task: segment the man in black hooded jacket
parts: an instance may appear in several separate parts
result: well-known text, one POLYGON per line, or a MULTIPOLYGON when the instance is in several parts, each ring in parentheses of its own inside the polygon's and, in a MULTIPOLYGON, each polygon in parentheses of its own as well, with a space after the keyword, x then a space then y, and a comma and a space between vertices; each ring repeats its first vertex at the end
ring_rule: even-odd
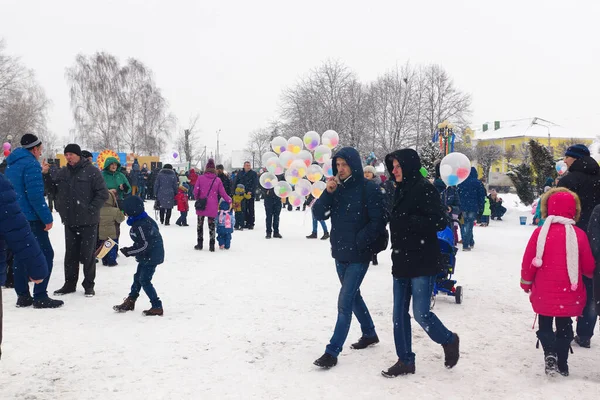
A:
MULTIPOLYGON (((564 187, 576 193, 580 199, 581 203, 581 217, 576 226, 587 232, 590 219, 595 206, 600 204, 600 166, 590 155, 589 149, 584 144, 576 144, 567 149, 564 160, 568 167, 568 174, 563 177, 559 180, 558 187, 564 187)), ((575 341, 578 345, 585 348, 589 348, 594 329, 596 324, 597 316, 594 304, 593 287, 593 283, 592 279, 583 276, 583 282, 586 288, 587 296, 587 301, 582 316, 578 317, 575 341)))
POLYGON ((442 345, 445 355, 445 366, 451 369, 459 360, 459 337, 447 329, 430 309, 430 301, 436 276, 440 271, 440 249, 436 233, 444 229, 448 222, 437 189, 420 174, 421 163, 417 152, 412 149, 402 149, 386 156, 387 169, 397 182, 390 222, 392 245, 392 265, 394 304, 393 318, 394 324, 394 338, 398 362, 382 373, 386 378, 415 373, 415 355, 412 351, 409 306, 412 298, 414 318, 434 342, 442 345))

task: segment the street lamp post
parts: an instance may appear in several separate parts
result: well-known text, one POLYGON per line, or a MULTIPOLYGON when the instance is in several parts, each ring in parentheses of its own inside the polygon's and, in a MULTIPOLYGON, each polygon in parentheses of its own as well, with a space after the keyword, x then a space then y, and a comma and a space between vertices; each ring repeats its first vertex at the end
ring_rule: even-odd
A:
POLYGON ((219 150, 220 144, 220 135, 221 129, 218 129, 216 133, 217 133, 217 142, 216 157, 216 163, 218 164, 220 161, 220 148, 219 150))

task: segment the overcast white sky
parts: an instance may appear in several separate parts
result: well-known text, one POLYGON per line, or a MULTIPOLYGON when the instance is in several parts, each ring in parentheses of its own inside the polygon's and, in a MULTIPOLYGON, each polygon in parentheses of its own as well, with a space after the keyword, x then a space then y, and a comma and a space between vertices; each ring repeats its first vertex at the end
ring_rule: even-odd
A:
POLYGON ((222 153, 242 148, 250 131, 265 125, 277 115, 280 91, 327 58, 339 59, 351 67, 365 83, 398 64, 440 63, 450 73, 458 87, 473 95, 473 123, 538 116, 579 131, 597 131, 600 124, 600 35, 598 27, 600 1, 508 0, 494 3, 480 0, 384 1, 268 0, 236 1, 152 0, 87 1, 57 0, 0 0, 0 36, 6 39, 9 53, 19 56, 26 65, 35 71, 53 105, 49 113, 49 128, 59 136, 66 136, 73 126, 64 71, 72 64, 77 53, 111 52, 123 62, 129 57, 135 57, 149 66, 180 124, 185 124, 192 115, 199 113, 203 142, 209 146, 216 146, 216 131, 221 128, 222 153))

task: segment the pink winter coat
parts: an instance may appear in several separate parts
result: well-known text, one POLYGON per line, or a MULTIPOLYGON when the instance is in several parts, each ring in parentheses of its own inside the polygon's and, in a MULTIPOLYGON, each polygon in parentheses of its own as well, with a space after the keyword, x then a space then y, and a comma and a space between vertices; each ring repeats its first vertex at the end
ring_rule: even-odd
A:
POLYGON ((226 192, 221 181, 214 172, 206 172, 202 175, 198 176, 194 190, 194 195, 197 200, 201 198, 207 198, 207 205, 204 211, 196 210, 196 215, 212 218, 216 218, 218 211, 218 195, 231 205, 232 200, 226 192), (212 184, 212 190, 210 188, 212 184))
MULTIPOLYGON (((582 230, 574 226, 579 253, 579 272, 577 288, 573 292, 567 269, 566 235, 565 226, 554 222, 549 228, 542 258, 542 267, 536 267, 533 263, 536 253, 537 240, 542 228, 538 227, 531 236, 523 257, 521 276, 521 287, 525 290, 531 290, 530 299, 534 312, 540 315, 555 317, 575 317, 580 316, 586 303, 586 291, 582 279, 582 275, 592 277, 595 267, 595 261, 591 251, 586 233, 582 230)), ((549 191, 542 199, 542 218, 552 215, 573 219, 580 214, 579 201, 572 192, 565 193, 566 189, 559 188, 549 191)))

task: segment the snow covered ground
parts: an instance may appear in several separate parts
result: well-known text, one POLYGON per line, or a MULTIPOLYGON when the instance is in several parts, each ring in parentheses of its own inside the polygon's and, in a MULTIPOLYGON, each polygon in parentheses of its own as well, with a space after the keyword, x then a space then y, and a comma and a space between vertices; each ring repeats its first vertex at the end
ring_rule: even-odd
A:
MULTIPOLYGON (((140 312, 150 306, 143 292, 133 313, 117 314, 111 309, 127 295, 136 261, 120 257, 118 268, 98 267, 95 298, 84 298, 81 286, 76 294, 65 296, 65 307, 55 310, 15 309, 15 291, 4 289, 5 318, 3 356, 0 365, 0 399, 388 399, 412 397, 419 399, 593 399, 600 393, 600 339, 593 340, 591 349, 574 348, 575 354, 570 356, 571 377, 548 379, 543 372, 542 349, 536 350, 535 330, 531 329, 534 317, 527 297, 518 286, 522 251, 534 227, 518 225, 519 216, 532 214, 507 202, 509 210, 503 222, 492 221, 488 228, 475 228, 475 250, 458 256, 456 277, 464 288, 464 304, 458 305, 450 297, 439 297, 434 310, 446 325, 461 336, 461 359, 453 371, 444 369, 442 348, 431 341, 419 326, 413 325, 414 350, 417 355, 417 374, 388 380, 379 374, 396 362, 392 331, 392 282, 389 252, 380 255, 380 265, 371 267, 362 286, 362 293, 373 316, 381 344, 358 352, 347 347, 361 335, 355 320, 337 367, 324 372, 311 364, 322 354, 334 328, 339 285, 327 243, 304 239, 311 230, 310 213, 282 211, 281 240, 264 240, 263 203, 257 204, 257 230, 235 233, 231 251, 194 251, 195 227, 161 226, 166 248, 167 262, 158 268, 153 282, 165 306, 165 317, 143 317, 140 312)), ((52 291, 62 286, 64 245, 62 226, 58 225, 50 232, 55 251, 55 270, 49 287, 52 291)), ((126 234, 124 244, 131 243, 126 234)))

